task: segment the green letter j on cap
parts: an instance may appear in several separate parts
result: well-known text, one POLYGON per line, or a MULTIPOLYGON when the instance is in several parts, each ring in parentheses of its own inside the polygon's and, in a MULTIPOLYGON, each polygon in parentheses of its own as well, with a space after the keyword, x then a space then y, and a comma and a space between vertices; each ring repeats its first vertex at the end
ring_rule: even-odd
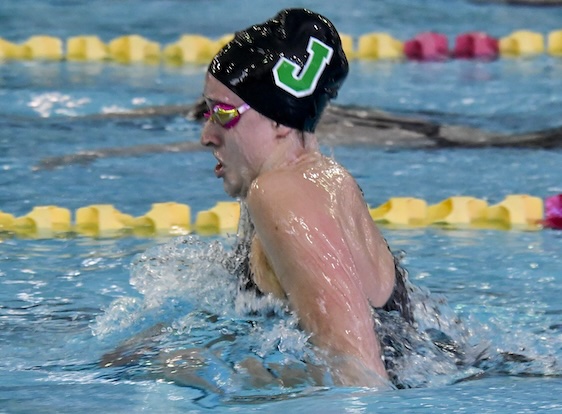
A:
POLYGON ((281 57, 273 69, 273 73, 276 85, 298 98, 310 95, 316 90, 317 83, 325 68, 329 63, 333 53, 333 49, 314 37, 310 37, 307 49, 309 56, 299 75, 299 66, 285 57, 281 57))

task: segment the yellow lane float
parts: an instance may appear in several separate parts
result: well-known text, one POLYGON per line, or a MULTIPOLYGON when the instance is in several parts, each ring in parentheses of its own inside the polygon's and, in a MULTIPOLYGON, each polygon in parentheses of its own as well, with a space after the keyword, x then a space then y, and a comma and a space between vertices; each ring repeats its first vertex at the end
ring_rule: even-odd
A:
POLYGON ((66 46, 66 51, 67 59, 72 60, 103 60, 109 58, 109 49, 107 45, 103 43, 99 37, 95 36, 77 36, 67 39, 66 46))
POLYGON ((559 31, 553 31, 549 33, 548 38, 548 53, 553 56, 562 56, 562 30, 557 30, 559 31))
POLYGON ((359 37, 357 54, 356 54, 359 59, 400 59, 404 57, 404 44, 387 33, 369 33, 359 37))
POLYGON ((544 37, 541 33, 522 30, 514 32, 508 36, 501 38, 499 42, 499 50, 501 55, 506 56, 513 56, 511 57, 522 56, 535 55, 543 53, 545 49, 544 42, 544 37))
POLYGON ((456 196, 445 199, 436 204, 429 206, 427 211, 428 215, 428 223, 432 224, 460 226, 468 226, 486 219, 486 212, 489 204, 484 200, 479 199, 467 196, 456 196))
MULTIPOLYGON (((197 212, 195 222, 191 223, 191 209, 189 205, 173 202, 154 203, 146 214, 136 217, 122 212, 110 204, 97 204, 81 207, 76 210, 74 223, 69 209, 56 206, 36 206, 27 215, 16 217, 9 213, 0 211, 0 237, 12 234, 17 236, 45 238, 75 234, 91 237, 139 236, 143 237, 169 235, 180 235, 192 232, 203 235, 215 235, 236 234, 241 214, 240 204, 236 201, 219 201, 212 208, 197 212)), ((541 198, 526 194, 511 194, 492 206, 485 200, 469 196, 453 196, 430 205, 423 199, 412 197, 393 197, 378 206, 369 209, 370 215, 377 224, 390 228, 417 228, 431 226, 452 229, 489 229, 533 231, 556 226, 552 225, 545 225, 545 203, 541 198)), ((562 194, 548 198, 551 202, 551 221, 558 223, 556 214, 562 201, 562 194)))
POLYGON ((418 198, 408 197, 396 197, 390 199, 385 203, 375 208, 370 209, 370 214, 374 221, 384 224, 401 226, 414 227, 426 225, 427 217, 427 205, 426 201, 418 198))
POLYGON ((172 202, 152 204, 151 210, 142 216, 135 218, 132 224, 134 228, 140 232, 147 234, 166 234, 187 234, 191 229, 191 210, 188 205, 172 202))
POLYGON ((123 63, 141 63, 139 62, 153 63, 159 61, 160 57, 160 46, 158 43, 150 41, 139 35, 127 35, 111 40, 108 46, 110 56, 116 61, 123 63))

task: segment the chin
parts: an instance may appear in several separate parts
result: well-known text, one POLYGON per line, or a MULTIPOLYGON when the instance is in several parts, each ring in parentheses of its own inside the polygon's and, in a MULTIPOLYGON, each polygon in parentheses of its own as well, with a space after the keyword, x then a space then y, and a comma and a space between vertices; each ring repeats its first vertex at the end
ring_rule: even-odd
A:
POLYGON ((233 198, 236 198, 241 196, 241 191, 239 187, 228 183, 226 180, 223 185, 225 191, 227 195, 233 198))
POLYGON ((248 191, 248 189, 244 187, 237 187, 227 186, 225 183, 224 188, 224 189, 227 195, 233 198, 245 199, 247 195, 248 191))

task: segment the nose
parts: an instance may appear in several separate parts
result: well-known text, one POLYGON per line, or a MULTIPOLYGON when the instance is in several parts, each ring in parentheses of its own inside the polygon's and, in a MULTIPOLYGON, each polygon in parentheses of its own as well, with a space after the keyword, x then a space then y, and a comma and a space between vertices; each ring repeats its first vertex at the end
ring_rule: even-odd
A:
POLYGON ((210 121, 207 121, 204 126, 201 135, 200 141, 202 145, 208 147, 215 146, 219 146, 221 142, 221 139, 219 135, 216 130, 217 125, 210 121))

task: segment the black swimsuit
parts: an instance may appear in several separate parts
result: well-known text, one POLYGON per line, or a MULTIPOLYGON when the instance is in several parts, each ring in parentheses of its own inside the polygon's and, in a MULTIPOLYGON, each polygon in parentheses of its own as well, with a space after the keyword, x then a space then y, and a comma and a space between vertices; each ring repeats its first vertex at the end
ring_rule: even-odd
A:
POLYGON ((397 257, 393 255, 395 268, 395 282, 394 289, 388 301, 382 308, 383 310, 388 312, 393 311, 397 311, 408 323, 412 324, 414 321, 413 312, 410 301, 409 292, 407 285, 407 271, 403 268, 401 266, 397 257))
MULTIPOLYGON (((254 227, 249 218, 246 208, 242 204, 239 230, 238 234, 237 243, 234 249, 234 256, 231 260, 229 267, 229 271, 238 277, 240 290, 247 291, 253 291, 260 295, 264 295, 254 281, 253 275, 251 271, 249 259, 251 247, 251 243, 254 233, 254 227)), ((410 303, 409 290, 407 284, 407 271, 400 266, 398 258, 393 254, 395 269, 395 284, 394 289, 388 301, 381 309, 388 312, 395 311, 399 313, 405 321, 411 324, 414 322, 413 311, 410 303)))
MULTIPOLYGON (((396 370, 396 363, 407 351, 398 338, 407 335, 407 332, 415 329, 413 313, 410 297, 411 288, 408 281, 407 272, 399 263, 399 258, 393 254, 395 270, 395 283, 393 291, 387 303, 382 308, 372 308, 373 312, 374 329, 378 334, 386 370, 392 383, 399 388, 405 387, 399 379, 396 370)), ((244 207, 242 207, 238 236, 234 252, 227 264, 227 268, 232 274, 238 277, 239 290, 254 292, 258 295, 264 295, 254 281, 250 266, 250 257, 251 243, 254 232, 254 228, 244 207)))

